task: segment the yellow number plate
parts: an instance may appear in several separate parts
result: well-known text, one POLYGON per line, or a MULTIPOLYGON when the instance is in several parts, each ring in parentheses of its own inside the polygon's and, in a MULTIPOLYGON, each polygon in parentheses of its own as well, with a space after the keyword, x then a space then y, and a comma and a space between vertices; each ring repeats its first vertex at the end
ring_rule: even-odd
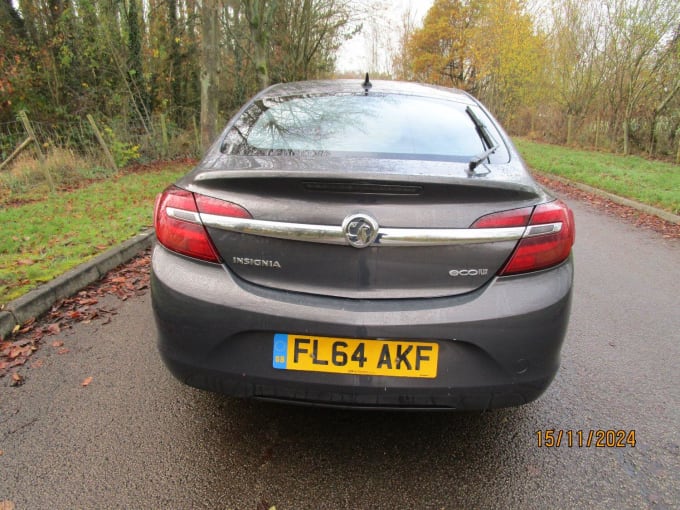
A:
POLYGON ((436 378, 438 362, 438 344, 433 342, 415 342, 396 340, 375 340, 321 337, 306 335, 274 334, 273 367, 277 369, 349 374, 401 377, 436 378))

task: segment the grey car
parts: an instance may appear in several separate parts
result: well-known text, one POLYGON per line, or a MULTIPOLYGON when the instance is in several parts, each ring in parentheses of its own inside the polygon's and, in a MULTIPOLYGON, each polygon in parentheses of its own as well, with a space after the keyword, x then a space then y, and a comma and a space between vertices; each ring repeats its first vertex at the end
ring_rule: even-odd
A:
POLYGON ((157 240, 152 259, 152 299, 161 355, 169 370, 185 384, 230 395, 313 405, 370 408, 481 410, 523 404, 539 397, 555 377, 569 317, 573 276, 572 248, 575 231, 572 211, 535 183, 507 135, 483 105, 463 91, 420 84, 364 80, 333 80, 277 84, 259 93, 235 115, 199 164, 157 198, 154 217, 157 240))

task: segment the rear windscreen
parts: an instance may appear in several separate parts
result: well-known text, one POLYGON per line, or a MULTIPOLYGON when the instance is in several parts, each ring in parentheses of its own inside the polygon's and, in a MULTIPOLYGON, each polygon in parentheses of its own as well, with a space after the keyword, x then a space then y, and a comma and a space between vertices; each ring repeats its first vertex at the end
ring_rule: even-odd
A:
MULTIPOLYGON (((295 97, 268 98, 255 101, 237 120, 227 134, 222 146, 224 153, 250 155, 351 153, 403 157, 468 159, 486 150, 471 118, 465 110, 466 105, 457 102, 403 95, 326 95, 295 97)), ((487 119, 478 108, 475 114, 487 119)), ((499 138, 489 122, 488 127, 499 138)))

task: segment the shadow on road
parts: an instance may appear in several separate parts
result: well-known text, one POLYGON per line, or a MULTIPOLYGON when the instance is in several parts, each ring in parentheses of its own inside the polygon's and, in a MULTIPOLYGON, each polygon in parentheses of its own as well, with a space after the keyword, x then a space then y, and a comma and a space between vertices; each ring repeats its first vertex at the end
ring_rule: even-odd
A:
MULTIPOLYGON (((208 473, 239 459, 241 464, 230 470, 252 479, 247 486, 260 487, 270 504, 285 503, 287 507, 308 509, 310 501, 334 501, 335 507, 360 508, 363 496, 371 499, 370 508, 379 508, 377 501, 415 505, 427 500, 449 508, 453 501, 470 502, 466 487, 473 490, 482 505, 493 506, 496 491, 485 492, 479 488, 505 480, 504 485, 522 485, 530 474, 526 469, 516 469, 517 461, 516 446, 525 451, 531 440, 527 435, 527 414, 531 414, 530 406, 478 414, 441 412, 431 413, 360 411, 300 407, 265 402, 237 400, 202 392, 193 394, 197 397, 193 411, 205 417, 200 441, 209 446, 214 454, 208 473)), ((223 481, 225 502, 230 500, 233 489, 229 482, 223 481)))

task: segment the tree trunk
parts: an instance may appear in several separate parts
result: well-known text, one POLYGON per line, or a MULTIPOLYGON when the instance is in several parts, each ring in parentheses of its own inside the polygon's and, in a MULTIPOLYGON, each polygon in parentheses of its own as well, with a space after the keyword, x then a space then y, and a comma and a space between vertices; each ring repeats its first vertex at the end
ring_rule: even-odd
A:
POLYGON ((573 114, 568 114, 567 119, 567 126, 566 145, 569 146, 572 144, 573 138, 573 118, 574 118, 573 114))
POLYGON ((656 147, 656 135, 657 115, 657 111, 653 111, 653 116, 650 123, 650 127, 649 140, 648 151, 649 157, 653 157, 656 147))
MULTIPOLYGON (((169 50, 170 83, 170 87, 172 100, 172 105, 176 107, 183 104, 185 99, 182 95, 181 82, 181 60, 179 40, 179 32, 177 14, 177 0, 167 0, 168 18, 168 26, 170 39, 169 50)), ((178 122, 182 123, 184 119, 180 117, 179 110, 173 113, 173 119, 178 122)))
POLYGON ((268 50, 271 34, 271 28, 273 15, 275 8, 275 0, 244 0, 245 9, 250 31, 251 41, 253 45, 253 62, 255 66, 258 83, 261 89, 268 87, 270 83, 268 65, 268 50))
POLYGON ((28 36, 26 29, 24 20, 13 5, 12 0, 0 0, 0 13, 5 17, 9 19, 9 23, 15 34, 22 40, 26 40, 28 36))
POLYGON ((216 135, 217 116, 219 103, 217 94, 219 49, 218 44, 218 23, 217 0, 203 0, 201 10, 202 33, 201 44, 201 67, 200 74, 201 96, 201 112, 200 116, 201 144, 203 152, 209 147, 216 135))
POLYGON ((649 154, 652 158, 656 147, 656 127, 659 115, 666 107, 680 89, 680 80, 677 80, 674 86, 653 111, 653 115, 650 128, 649 147, 649 154))
POLYGON ((264 49, 261 44, 256 43, 254 47, 254 61, 258 83, 261 89, 263 89, 269 86, 269 77, 266 53, 264 49))
POLYGON ((129 82, 129 87, 132 96, 133 106, 137 112, 143 125, 150 126, 150 101, 143 73, 142 52, 142 34, 140 29, 138 9, 136 0, 130 0, 127 16, 128 30, 128 47, 127 78, 129 82))

